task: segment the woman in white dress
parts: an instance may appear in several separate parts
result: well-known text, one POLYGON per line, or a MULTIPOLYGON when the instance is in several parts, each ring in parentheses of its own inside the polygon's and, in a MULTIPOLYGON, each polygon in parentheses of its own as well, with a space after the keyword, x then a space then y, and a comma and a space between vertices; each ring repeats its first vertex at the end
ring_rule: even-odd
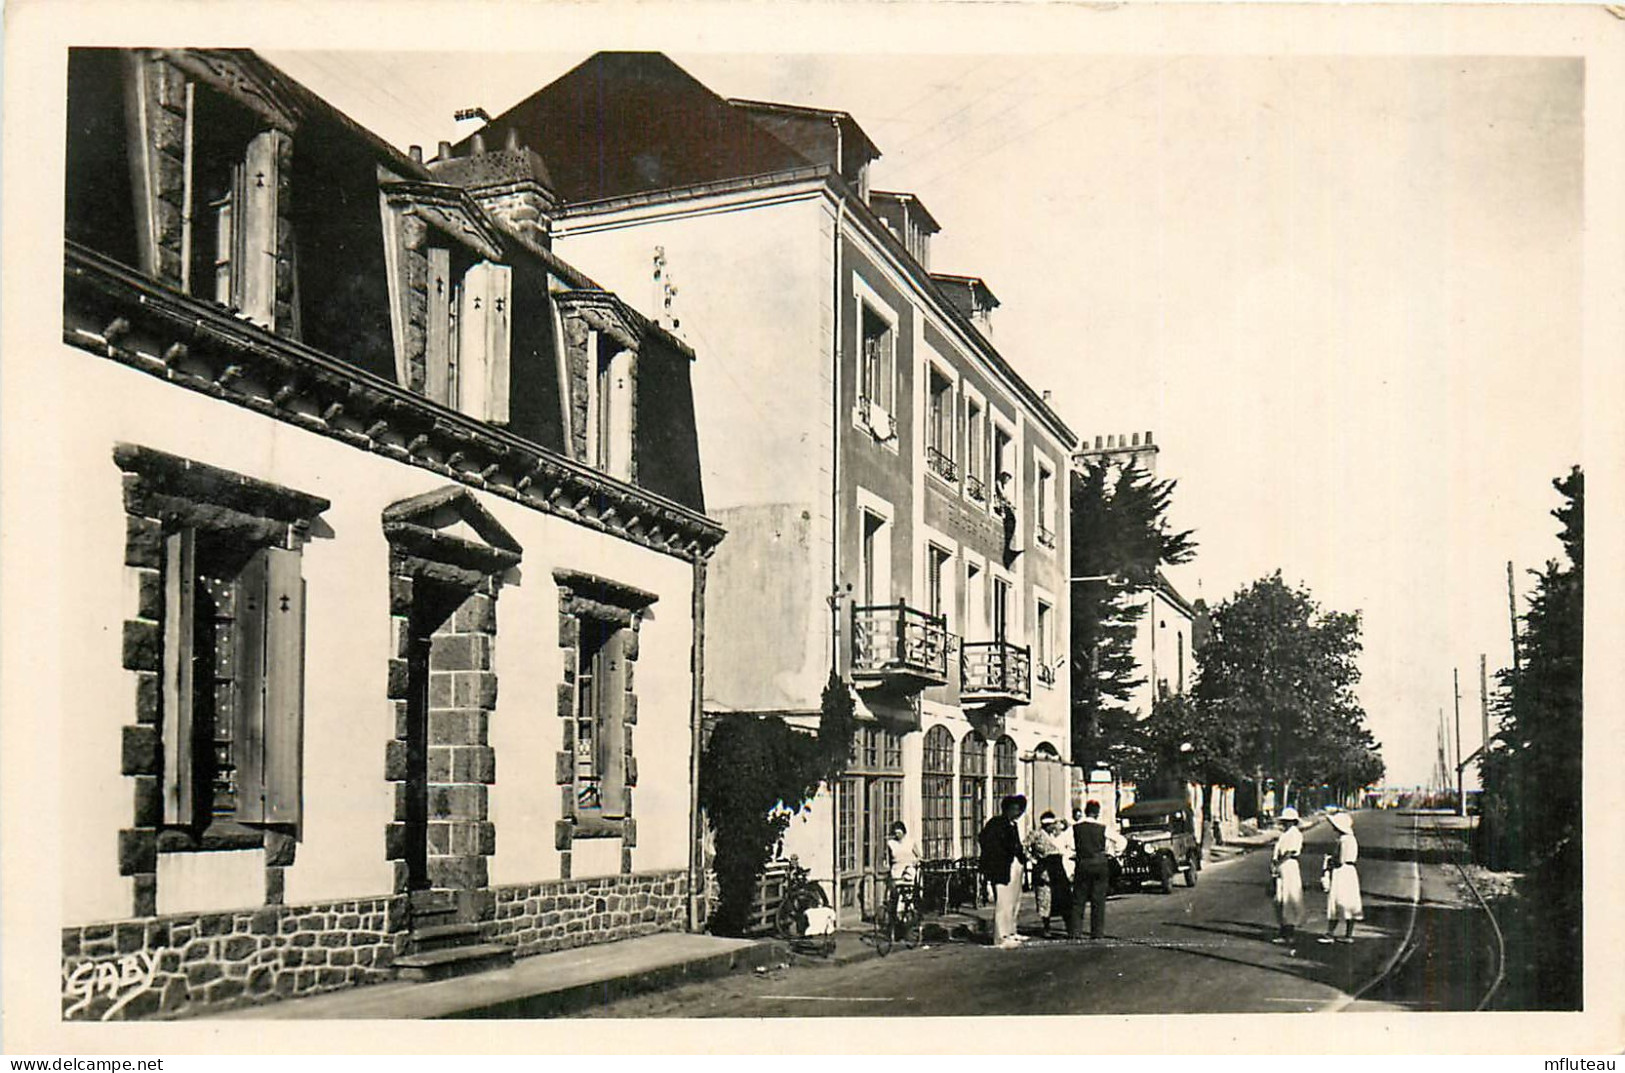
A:
POLYGON ((1351 816, 1344 812, 1333 812, 1328 820, 1340 836, 1331 853, 1326 857, 1323 869, 1323 880, 1327 893, 1327 930, 1317 941, 1321 943, 1343 942, 1351 944, 1355 922, 1363 918, 1363 909, 1358 875, 1355 863, 1358 858, 1358 844, 1354 834, 1351 816), (1345 934, 1341 937, 1335 936, 1336 926, 1339 921, 1345 922, 1345 934))
POLYGON ((1279 821, 1283 829, 1274 846, 1271 869, 1273 883, 1272 898, 1278 926, 1278 934, 1271 942, 1291 946, 1296 929, 1301 922, 1303 913, 1303 890, 1299 858, 1302 852, 1303 838, 1299 825, 1299 817, 1295 808, 1287 807, 1280 814, 1279 821))

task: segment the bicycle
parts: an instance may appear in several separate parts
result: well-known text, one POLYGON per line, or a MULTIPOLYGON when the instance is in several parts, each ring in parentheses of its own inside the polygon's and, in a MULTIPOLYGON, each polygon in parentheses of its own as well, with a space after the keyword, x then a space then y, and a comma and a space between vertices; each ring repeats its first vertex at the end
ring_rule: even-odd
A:
POLYGON ((905 870, 901 878, 892 883, 889 896, 874 914, 874 941, 880 957, 889 954, 895 942, 900 941, 909 949, 917 947, 922 940, 923 922, 919 901, 918 869, 912 866, 905 870))
POLYGON ((788 869, 783 896, 775 915, 774 930, 778 937, 795 945, 818 939, 827 947, 833 946, 833 935, 808 936, 808 909, 829 908, 830 904, 821 884, 811 878, 809 870, 801 866, 794 855, 788 858, 788 869))

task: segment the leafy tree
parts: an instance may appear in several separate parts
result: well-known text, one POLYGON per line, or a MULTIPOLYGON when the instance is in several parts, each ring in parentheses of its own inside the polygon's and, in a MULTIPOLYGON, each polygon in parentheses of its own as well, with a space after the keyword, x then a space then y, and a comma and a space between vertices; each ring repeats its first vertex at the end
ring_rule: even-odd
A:
POLYGON ((1359 614, 1322 610, 1306 590, 1289 586, 1278 571, 1234 595, 1214 610, 1212 635, 1200 652, 1194 698, 1199 716, 1218 725, 1209 734, 1226 749, 1216 760, 1231 772, 1245 773, 1259 794, 1267 778, 1273 778, 1282 789, 1281 805, 1293 800, 1293 787, 1331 785, 1341 788, 1364 773, 1380 770, 1381 762, 1353 688, 1359 680, 1360 624, 1359 614))
POLYGON ((1582 865, 1582 712, 1584 615, 1584 475, 1578 466, 1552 483, 1564 501, 1552 514, 1561 523, 1558 535, 1568 562, 1548 561, 1535 576, 1535 590, 1522 617, 1518 669, 1499 673, 1498 732, 1479 769, 1485 790, 1478 852, 1491 867, 1527 870, 1526 892, 1545 907, 1538 923, 1542 930, 1529 991, 1550 1008, 1575 1008, 1579 1005, 1583 874, 1582 865))
POLYGON ((1070 489, 1072 540, 1070 563, 1072 577, 1097 579, 1071 585, 1073 759, 1087 768, 1103 764, 1127 771, 1143 764, 1136 722, 1142 714, 1127 707, 1134 691, 1143 683, 1132 648, 1138 622, 1144 613, 1143 601, 1134 599, 1134 593, 1155 584, 1159 567, 1190 561, 1197 547, 1190 531, 1173 531, 1166 516, 1177 481, 1155 481, 1143 470, 1095 461, 1073 476, 1070 489))
POLYGON ((713 728, 701 753, 699 801, 715 834, 715 867, 720 898, 709 923, 714 933, 742 935, 749 924, 758 877, 793 816, 805 808, 823 782, 833 783, 849 760, 856 728, 855 707, 849 687, 833 671, 823 693, 819 727, 815 735, 795 729, 778 717, 736 712, 723 716, 713 728))

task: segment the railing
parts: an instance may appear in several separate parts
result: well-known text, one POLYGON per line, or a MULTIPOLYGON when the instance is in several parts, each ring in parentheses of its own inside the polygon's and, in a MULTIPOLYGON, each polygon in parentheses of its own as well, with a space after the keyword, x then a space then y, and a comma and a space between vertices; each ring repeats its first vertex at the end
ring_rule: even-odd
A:
POLYGON ((935 473, 946 481, 953 482, 958 479, 958 469, 956 461, 934 446, 928 445, 926 449, 926 457, 929 468, 935 473))
POLYGON ((980 503, 985 503, 987 498, 985 485, 983 480, 977 473, 967 472, 965 480, 966 491, 971 499, 980 503))
POLYGON ((1056 667, 1040 660, 1036 673, 1037 678, 1040 683, 1049 686, 1053 686, 1056 681, 1056 667))
POLYGON ((1030 653, 1027 647, 1014 645, 1004 641, 967 642, 961 644, 961 695, 965 700, 1004 699, 1025 703, 1030 700, 1030 653))
POLYGON ((855 677, 881 678, 895 675, 918 678, 938 685, 947 683, 947 658, 950 638, 944 617, 929 615, 900 602, 892 605, 854 606, 852 610, 852 672, 855 677))
POLYGON ((1042 545, 1051 548, 1055 548, 1055 532, 1040 523, 1035 526, 1035 540, 1042 545))

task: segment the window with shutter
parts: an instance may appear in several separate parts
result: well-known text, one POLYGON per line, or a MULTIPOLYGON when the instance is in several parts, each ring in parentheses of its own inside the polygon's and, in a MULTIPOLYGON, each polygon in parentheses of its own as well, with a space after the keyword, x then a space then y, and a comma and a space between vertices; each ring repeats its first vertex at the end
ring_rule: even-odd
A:
POLYGON ((304 637, 304 596, 298 552, 272 547, 244 549, 220 533, 185 527, 166 536, 163 719, 165 823, 174 827, 205 828, 220 821, 242 824, 297 824, 300 820, 300 795, 304 637))
POLYGON ((457 298, 456 346, 457 352, 457 409, 470 416, 494 424, 507 424, 509 419, 511 293, 511 267, 483 260, 470 267, 463 277, 457 298))
POLYGON ((182 195, 188 206, 182 216, 183 288, 227 306, 243 318, 267 328, 275 328, 279 246, 278 218, 286 209, 279 203, 281 162, 291 145, 288 134, 278 130, 255 129, 258 121, 239 106, 204 87, 188 83, 185 100, 187 137, 183 144, 182 195))

